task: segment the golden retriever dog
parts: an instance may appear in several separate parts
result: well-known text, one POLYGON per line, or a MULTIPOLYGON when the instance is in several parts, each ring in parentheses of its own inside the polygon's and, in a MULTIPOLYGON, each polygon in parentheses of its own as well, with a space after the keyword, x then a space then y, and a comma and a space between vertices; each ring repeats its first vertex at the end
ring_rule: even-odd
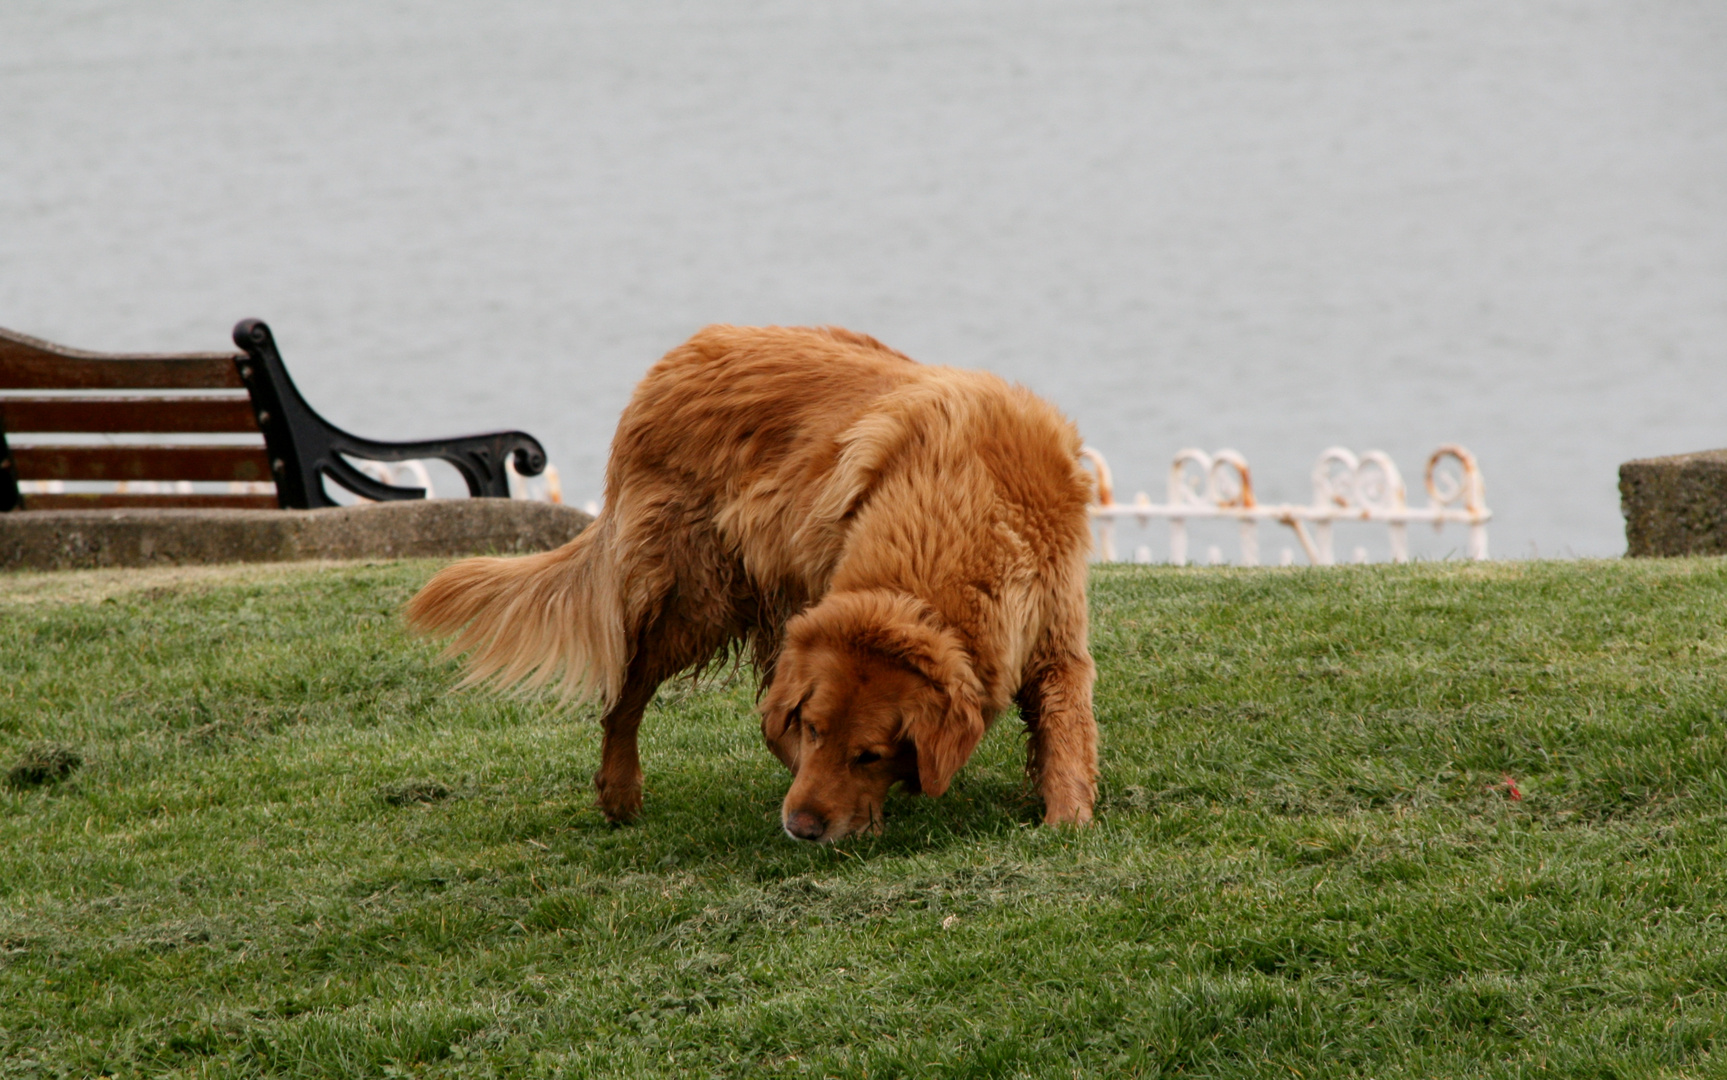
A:
POLYGON ((602 760, 595 778, 600 808, 615 822, 634 818, 643 800, 636 731, 660 682, 745 647, 762 676, 761 727, 770 749, 794 774, 781 819, 791 837, 823 842, 881 826, 884 799, 893 785, 939 797, 1001 711, 1016 701, 1029 735, 1028 770, 1044 798, 1046 823, 1088 823, 1095 795, 1096 745, 1086 607, 1089 477, 1078 464, 1079 439, 1071 423, 1033 393, 988 374, 920 364, 867 336, 839 329, 711 326, 652 366, 624 411, 610 450, 603 511, 576 539, 554 551, 525 557, 467 559, 441 570, 410 602, 406 617, 417 630, 453 636, 450 652, 469 652, 467 681, 561 685, 569 697, 597 697, 604 706, 602 760))

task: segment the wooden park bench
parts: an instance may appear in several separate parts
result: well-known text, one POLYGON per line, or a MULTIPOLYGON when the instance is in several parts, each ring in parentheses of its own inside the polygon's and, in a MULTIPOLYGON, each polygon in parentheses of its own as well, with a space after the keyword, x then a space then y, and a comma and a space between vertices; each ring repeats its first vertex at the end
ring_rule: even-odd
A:
POLYGON ((0 329, 0 511, 153 507, 312 509, 337 505, 325 488, 326 479, 365 499, 383 501, 425 498, 425 488, 390 485, 363 473, 349 459, 389 462, 438 458, 457 468, 473 497, 509 497, 508 463, 522 476, 538 475, 546 466, 546 453, 534 437, 515 430, 416 442, 382 442, 353 436, 323 419, 301 396, 288 374, 267 325, 252 318, 239 323, 232 334, 240 353, 104 354, 67 348, 0 329), (157 436, 195 434, 255 437, 246 444, 150 441, 8 445, 7 437, 27 434, 157 436), (117 490, 44 492, 24 481, 109 481, 117 490), (203 484, 202 491, 123 491, 136 482, 203 484))

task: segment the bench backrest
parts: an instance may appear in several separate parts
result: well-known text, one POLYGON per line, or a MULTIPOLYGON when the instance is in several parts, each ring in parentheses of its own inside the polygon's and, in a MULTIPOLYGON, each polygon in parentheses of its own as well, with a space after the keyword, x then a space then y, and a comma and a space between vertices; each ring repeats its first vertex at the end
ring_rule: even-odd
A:
POLYGON ((277 494, 257 491, 49 493, 19 490, 18 481, 189 481, 244 482, 247 487, 272 480, 269 458, 251 400, 239 372, 241 353, 157 354, 104 354, 72 349, 0 329, 0 510, 73 508, 178 507, 274 508, 279 505, 277 494), (42 436, 95 434, 128 436, 229 435, 251 439, 224 445, 177 443, 167 439, 119 443, 41 442, 42 436), (31 436, 27 445, 9 445, 9 437, 31 436))

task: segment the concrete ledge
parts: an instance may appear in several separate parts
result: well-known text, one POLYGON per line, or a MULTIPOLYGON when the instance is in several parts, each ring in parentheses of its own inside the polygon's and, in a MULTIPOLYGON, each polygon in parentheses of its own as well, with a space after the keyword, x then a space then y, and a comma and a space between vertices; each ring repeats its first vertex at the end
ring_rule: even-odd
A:
POLYGON ((504 499, 408 500, 304 511, 166 509, 38 511, 0 514, 0 570, 33 570, 334 559, 459 556, 484 553, 511 554, 550 550, 574 538, 593 518, 568 506, 504 499))
POLYGON ((1626 519, 1627 555, 1636 557, 1727 554, 1727 450, 1714 450, 1674 456, 1630 461, 1620 465, 1621 508, 1626 519))

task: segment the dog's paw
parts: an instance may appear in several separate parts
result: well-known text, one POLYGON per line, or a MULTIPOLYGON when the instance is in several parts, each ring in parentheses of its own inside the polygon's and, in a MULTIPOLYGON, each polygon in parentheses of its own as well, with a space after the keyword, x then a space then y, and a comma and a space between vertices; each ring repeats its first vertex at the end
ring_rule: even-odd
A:
POLYGON ((602 774, 596 774, 594 780, 597 793, 597 804, 610 822, 621 824, 632 822, 640 813, 642 805, 642 788, 640 780, 621 782, 609 780, 602 774))
POLYGON ((1051 826, 1085 827, 1091 824, 1093 816, 1092 805, 1083 803, 1073 803, 1065 806, 1052 803, 1046 806, 1045 824, 1051 826))

